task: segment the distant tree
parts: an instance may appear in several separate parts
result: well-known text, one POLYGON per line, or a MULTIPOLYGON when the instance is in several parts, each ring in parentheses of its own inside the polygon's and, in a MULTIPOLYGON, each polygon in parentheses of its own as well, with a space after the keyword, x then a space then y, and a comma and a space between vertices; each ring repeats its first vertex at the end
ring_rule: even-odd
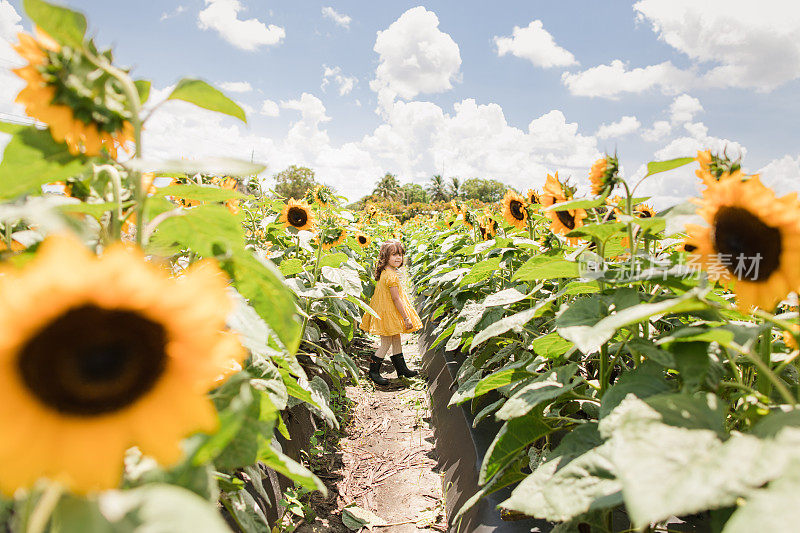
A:
POLYGON ((434 175, 426 188, 428 194, 429 200, 434 202, 441 201, 448 201, 450 198, 445 182, 441 175, 434 175))
POLYGON ((396 176, 390 173, 386 173, 378 182, 372 194, 383 199, 392 200, 397 200, 401 198, 403 193, 399 181, 396 176))
POLYGON ((450 188, 450 196, 453 198, 458 198, 462 197, 461 190, 461 185, 459 177, 451 177, 449 186, 450 188))
POLYGON ((476 199, 488 203, 496 202, 502 199, 507 189, 506 185, 496 180, 479 178, 468 178, 461 186, 462 196, 467 199, 476 199))
POLYGON ((276 182, 274 189, 275 193, 282 197, 300 199, 305 195, 307 189, 312 187, 317 184, 314 171, 306 167, 300 167, 292 165, 273 176, 276 182))
POLYGON ((428 201, 426 192, 421 185, 414 183, 403 184, 401 188, 403 195, 403 202, 405 205, 409 205, 413 203, 424 203, 428 201))

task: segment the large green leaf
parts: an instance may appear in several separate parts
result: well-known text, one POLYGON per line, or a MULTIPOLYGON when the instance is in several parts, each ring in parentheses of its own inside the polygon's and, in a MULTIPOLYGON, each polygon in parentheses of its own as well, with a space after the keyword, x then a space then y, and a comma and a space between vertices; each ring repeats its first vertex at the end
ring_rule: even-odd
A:
POLYGON ((247 177, 256 175, 263 171, 266 167, 262 164, 240 159, 228 157, 206 157, 195 159, 169 159, 163 160, 133 159, 124 163, 128 168, 142 172, 151 172, 171 174, 187 174, 191 175, 198 174, 239 177, 247 177))
POLYGON ((605 205, 605 201, 604 197, 599 199, 584 199, 572 200, 554 204, 542 210, 544 211, 559 211, 581 209, 586 209, 605 205))
MULTIPOLYGON (((761 440, 749 435, 734 433, 724 442, 714 430, 687 428, 663 423, 661 414, 643 401, 629 396, 600 424, 601 434, 610 436, 611 458, 622 486, 626 507, 635 528, 642 528, 648 523, 661 521, 673 516, 680 516, 732 505, 769 481, 782 475, 789 464, 800 459, 800 432, 795 430, 784 431, 776 439, 761 440)), ((671 422, 679 421, 673 416, 671 422)))
POLYGON ((324 484, 316 475, 304 466, 272 447, 269 447, 262 452, 260 460, 267 466, 284 475, 308 490, 319 490, 325 497, 327 494, 327 490, 324 484))
POLYGON ((573 347, 573 343, 559 336, 556 331, 535 339, 531 344, 532 348, 535 353, 549 359, 555 359, 563 355, 573 347))
POLYGON ((247 122, 245 113, 241 107, 218 90, 202 80, 183 78, 177 85, 167 99, 176 99, 185 101, 196 105, 202 108, 226 114, 247 122))
POLYGON ((320 260, 320 268, 325 266, 337 268, 347 261, 348 258, 346 254, 339 252, 335 253, 329 254, 324 254, 320 260))
POLYGON ((477 263, 471 269, 460 281, 459 285, 462 286, 478 282, 483 280, 494 274, 499 268, 501 257, 493 257, 477 263))
POLYGON ((579 264, 574 262, 549 256, 535 256, 530 259, 519 268, 513 275, 512 280, 520 280, 524 281, 559 278, 571 278, 579 276, 579 264))
POLYGON ((82 47, 87 25, 86 19, 81 13, 40 0, 24 0, 23 5, 26 12, 33 22, 61 44, 76 48, 82 47))
POLYGON ((532 320, 545 312, 552 304, 552 300, 546 300, 538 304, 534 307, 504 318, 493 323, 484 329, 478 332, 473 339, 470 346, 470 351, 485 341, 491 338, 502 334, 512 329, 520 328, 532 320))
POLYGON ((527 298, 531 295, 524 294, 513 288, 509 288, 487 296, 482 303, 483 306, 488 307, 512 304, 527 298))
POLYGON ((153 483, 135 489, 120 491, 106 491, 99 494, 99 507, 115 524, 115 531, 124 532, 145 531, 201 531, 211 533, 228 533, 230 530, 214 504, 186 489, 173 485, 153 483))
POLYGON ((228 254, 243 247, 244 231, 238 218, 230 213, 225 207, 217 205, 204 205, 184 211, 181 215, 168 218, 160 224, 150 240, 148 248, 151 252, 169 255, 184 248, 188 248, 204 257, 213 257, 218 254, 228 254))
POLYGON ((601 419, 607 415, 622 402, 622 400, 630 394, 642 399, 672 391, 664 376, 664 370, 659 366, 652 363, 646 363, 631 371, 623 373, 617 381, 603 396, 599 413, 601 419))
POLYGON ((685 165, 695 161, 695 158, 689 157, 685 157, 681 158, 678 158, 665 161, 655 161, 647 163, 647 173, 645 177, 647 177, 657 173, 668 171, 685 165))
POLYGON ((759 531, 768 532, 785 532, 796 531, 800 520, 800 508, 797 504, 800 491, 800 460, 795 460, 790 463, 784 473, 777 479, 772 481, 766 488, 755 491, 749 495, 746 501, 733 514, 725 525, 723 533, 751 533, 759 531))
POLYGON ((55 143, 48 130, 42 130, 30 126, 19 130, 14 134, 5 148, 0 166, 0 198, 10 199, 26 193, 38 192, 41 185, 64 180, 79 173, 87 162, 86 158, 70 154, 65 143, 55 143))
POLYGON ((510 420, 504 424, 493 440, 483 459, 479 476, 479 483, 484 484, 493 476, 515 458, 518 452, 531 443, 550 433, 554 430, 543 422, 536 412, 528 415, 510 420))
POLYGON ((571 390, 581 382, 577 380, 572 380, 578 370, 578 365, 574 363, 557 367, 553 370, 544 373, 529 383, 525 385, 509 398, 503 406, 496 414, 497 419, 507 420, 525 415, 543 402, 554 399, 571 390))
POLYGON ((580 227, 569 232, 566 236, 573 237, 597 237, 602 243, 614 235, 625 231, 626 225, 619 222, 609 222, 605 223, 589 224, 580 227))
POLYGON ((574 458, 559 455, 541 465, 514 489, 510 498, 500 505, 505 508, 552 521, 564 521, 589 511, 613 507, 622 503, 621 484, 616 478, 614 463, 609 460, 610 446, 606 444, 588 450, 574 458))
POLYGON ((291 291, 284 283, 280 274, 272 264, 266 261, 263 262, 246 250, 239 250, 233 255, 232 259, 224 262, 223 267, 231 276, 237 289, 277 335, 290 353, 294 353, 300 343, 300 325, 297 320, 295 300, 291 291))
POLYGON ((681 313, 706 309, 708 305, 698 300, 692 292, 683 296, 655 303, 644 303, 623 309, 609 316, 603 318, 593 325, 560 325, 558 331, 561 336, 575 343, 576 347, 585 354, 595 352, 606 342, 611 339, 618 329, 646 320, 655 315, 661 315, 671 313, 681 313))
POLYGON ((161 188, 154 194, 154 197, 161 197, 172 196, 172 197, 214 202, 222 202, 234 198, 243 198, 246 196, 235 190, 209 186, 204 186, 192 184, 185 184, 183 185, 172 185, 161 188))
POLYGON ((479 396, 493 390, 533 377, 534 374, 526 370, 519 368, 507 368, 507 369, 494 372, 487 376, 481 379, 474 389, 475 396, 479 396))

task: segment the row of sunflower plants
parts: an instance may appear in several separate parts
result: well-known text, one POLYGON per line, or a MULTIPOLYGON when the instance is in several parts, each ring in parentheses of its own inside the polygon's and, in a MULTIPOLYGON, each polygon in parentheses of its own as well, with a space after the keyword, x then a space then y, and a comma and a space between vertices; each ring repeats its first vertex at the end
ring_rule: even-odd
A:
POLYGON ((500 426, 482 460, 479 473, 480 490, 457 512, 459 517, 484 496, 511 484, 511 496, 500 505, 504 511, 556 522, 555 531, 663 531, 680 518, 716 532, 793 531, 799 518, 794 502, 800 482, 800 435, 797 290, 800 286, 800 204, 795 193, 781 197, 724 155, 701 152, 696 157, 649 163, 647 176, 695 162, 704 191, 699 198, 656 213, 620 173, 615 156, 602 157, 591 169, 592 197, 576 200, 571 184, 548 174, 543 191, 509 192, 500 205, 477 210, 455 204, 448 216, 413 220, 406 227, 409 245, 421 311, 435 323, 432 346, 465 354, 457 376, 458 387, 449 403, 470 408, 477 428, 493 417, 500 426))
MULTIPOLYGON (((111 50, 100 50, 88 36, 83 14, 39 0, 24 0, 24 9, 36 26, 34 35, 20 34, 16 49, 28 64, 14 71, 27 82, 17 99, 33 120, 31 126, 0 122, 0 132, 11 136, 0 163, 0 222, 2 229, 0 292, 3 328, 1 425, 5 428, 0 443, 0 519, 13 531, 125 531, 137 529, 227 531, 231 525, 250 532, 272 528, 255 499, 266 494, 260 481, 265 467, 281 473, 304 490, 326 490, 319 478, 279 446, 291 439, 286 410, 301 403, 333 427, 338 423, 328 403, 329 386, 358 371, 344 350, 354 338, 354 322, 364 305, 355 283, 368 279, 362 265, 375 252, 368 233, 396 231, 396 225, 366 212, 358 229, 356 216, 331 205, 318 214, 323 226, 299 224, 297 206, 262 195, 255 178, 264 166, 234 159, 160 160, 143 154, 142 131, 159 106, 176 99, 247 121, 241 107, 201 79, 182 79, 162 103, 149 102, 150 81, 133 79, 129 71, 116 65, 111 50), (342 219, 357 233, 345 234, 342 219)), ((325 191, 315 190, 320 205, 326 201, 325 191)))

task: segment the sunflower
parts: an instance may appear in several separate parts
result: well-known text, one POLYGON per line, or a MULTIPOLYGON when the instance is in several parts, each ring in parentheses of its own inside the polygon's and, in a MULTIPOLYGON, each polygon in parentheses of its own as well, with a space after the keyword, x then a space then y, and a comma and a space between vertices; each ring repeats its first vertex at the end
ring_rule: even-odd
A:
POLYGON ((368 248, 371 243, 371 238, 367 235, 360 231, 356 232, 356 240, 362 248, 368 248))
POLYGON ((468 228, 471 232, 475 226, 476 222, 475 215, 471 213, 466 205, 463 205, 461 213, 463 218, 463 224, 468 228))
MULTIPOLYGON (((235 191, 238 184, 237 179, 230 177, 223 179, 219 182, 219 186, 224 189, 233 190, 235 191)), ((225 203, 226 208, 234 215, 238 214, 239 210, 239 198, 230 198, 225 203)))
POLYGON ((487 235, 491 238, 497 235, 498 223, 493 219, 487 216, 484 220, 484 224, 486 231, 487 235))
POLYGON ((616 183, 618 168, 618 158, 608 155, 597 160, 591 167, 589 178, 591 185, 591 194, 597 196, 610 192, 616 183))
POLYGON ((707 187, 712 182, 720 181, 731 178, 742 180, 748 178, 741 169, 740 160, 730 160, 725 153, 721 156, 712 154, 709 149, 705 151, 698 151, 695 160, 699 163, 700 167, 695 173, 707 187))
MULTIPOLYGON (((563 235, 579 227, 583 226, 583 220, 588 217, 585 209, 575 209, 573 210, 561 210, 557 211, 549 210, 544 213, 551 221, 550 231, 563 235)), ((555 176, 548 174, 541 198, 543 206, 548 207, 571 199, 573 194, 570 188, 566 185, 561 183, 558 178, 558 174, 556 171, 555 176)), ((578 239, 572 238, 568 238, 568 242, 572 244, 576 243, 578 239)))
POLYGON ((224 331, 226 316, 232 307, 224 274, 211 262, 201 260, 179 279, 170 279, 166 272, 147 262, 140 250, 118 243, 110 246, 100 258, 92 255, 73 237, 57 236, 45 239, 36 257, 21 270, 7 271, 0 282, 0 323, 4 329, 0 351, 0 394, 0 424, 14 431, 4 431, 0 440, 0 490, 8 496, 21 487, 29 487, 41 477, 56 479, 77 493, 115 488, 121 480, 125 450, 134 445, 166 466, 181 459, 180 441, 196 431, 213 432, 219 426, 214 406, 206 393, 234 362, 242 361, 246 353, 234 334, 224 331))
POLYGON ((525 199, 514 191, 509 189, 506 193, 502 201, 503 209, 503 215, 506 221, 511 225, 519 229, 525 229, 528 218, 528 213, 526 207, 525 199))
POLYGON ((800 218, 800 204, 795 193, 778 198, 772 190, 762 184, 759 177, 755 176, 748 180, 728 179, 711 182, 700 200, 694 200, 700 207, 697 212, 710 226, 688 225, 685 249, 695 246, 693 254, 707 270, 710 276, 733 288, 736 294, 739 309, 747 313, 753 305, 769 311, 788 293, 800 287, 800 218))
POLYGON ((532 189, 529 189, 526 194, 526 198, 525 198, 528 204, 541 204, 539 194, 536 190, 532 189))
POLYGON ((311 230, 315 225, 316 220, 310 206, 304 201, 297 201, 292 198, 290 198, 281 213, 278 222, 283 223, 286 228, 291 226, 299 230, 311 230))
POLYGON ((656 213, 654 209, 646 204, 638 204, 634 209, 634 216, 641 218, 652 218, 656 216, 656 213))
POLYGON ((314 202, 318 203, 322 207, 328 207, 332 203, 334 198, 332 193, 330 189, 326 186, 320 184, 320 185, 315 186, 311 193, 311 196, 314 202))
MULTIPOLYGON (((322 250, 327 251, 341 244, 347 238, 347 233, 343 228, 337 227, 329 227, 322 232, 321 241, 322 250)), ((319 243, 319 236, 317 240, 319 243)))
POLYGON ((52 137, 58 142, 65 142, 72 155, 83 154, 89 156, 99 155, 103 147, 113 159, 117 157, 117 145, 125 147, 125 143, 133 140, 134 132, 121 83, 109 74, 96 67, 81 50, 61 46, 40 29, 35 28, 36 37, 23 33, 19 34, 19 44, 14 46, 15 50, 28 61, 28 65, 12 71, 28 83, 14 101, 23 105, 29 116, 48 124, 52 137))

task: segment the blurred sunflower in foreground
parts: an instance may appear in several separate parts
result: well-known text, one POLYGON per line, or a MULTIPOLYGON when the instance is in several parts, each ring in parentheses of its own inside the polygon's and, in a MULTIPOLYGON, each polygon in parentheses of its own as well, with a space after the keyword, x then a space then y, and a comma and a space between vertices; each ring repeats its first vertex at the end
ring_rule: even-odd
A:
POLYGON ((111 245, 100 258, 92 255, 73 237, 59 236, 45 239, 36 258, 20 270, 7 270, 0 283, 0 323, 3 330, 0 351, 0 426, 10 429, 0 435, 0 491, 9 496, 20 487, 29 487, 42 476, 58 481, 78 494, 118 487, 123 471, 123 454, 133 445, 165 465, 175 464, 181 457, 180 441, 196 431, 213 432, 219 426, 215 409, 207 393, 223 373, 227 374, 247 355, 235 335, 225 330, 225 319, 233 305, 226 291, 226 277, 214 264, 202 261, 177 280, 145 261, 142 252, 122 244, 111 245))
POLYGON ((732 286, 737 296, 737 305, 741 311, 748 312, 753 305, 769 311, 790 292, 797 290, 800 285, 800 205, 795 193, 778 198, 773 191, 761 183, 760 178, 754 176, 746 181, 734 178, 707 182, 708 188, 704 191, 702 199, 694 201, 700 206, 696 213, 704 218, 709 226, 687 225, 686 251, 691 250, 708 272, 710 277, 732 286))
MULTIPOLYGON (((111 158, 116 158, 118 145, 124 148, 126 143, 133 140, 134 132, 123 89, 119 81, 91 61, 86 51, 60 45, 40 29, 35 28, 36 37, 23 33, 19 34, 19 44, 13 47, 30 64, 12 71, 28 83, 18 95, 15 101, 23 105, 28 115, 47 124, 54 139, 59 142, 65 142, 72 155, 83 154, 89 156, 99 155, 102 149, 106 150, 111 158)), ((103 55, 110 61, 111 53, 107 51, 103 55)), ((86 46, 94 48, 91 42, 86 46)))

